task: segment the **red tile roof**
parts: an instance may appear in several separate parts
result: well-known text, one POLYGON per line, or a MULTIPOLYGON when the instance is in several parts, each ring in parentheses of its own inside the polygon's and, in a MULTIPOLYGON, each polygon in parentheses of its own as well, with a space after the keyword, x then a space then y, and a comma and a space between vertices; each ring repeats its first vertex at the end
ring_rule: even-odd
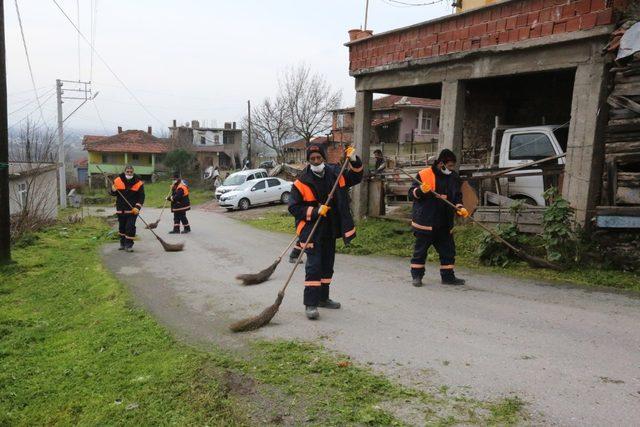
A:
MULTIPOLYGON (((373 100, 373 110, 393 110, 404 107, 424 107, 439 108, 441 103, 440 99, 419 98, 395 95, 389 95, 373 100)), ((354 107, 347 107, 347 108, 336 110, 334 111, 352 112, 354 111, 354 107)))
POLYGON ((79 158, 81 159, 76 159, 73 164, 74 164, 74 167, 81 167, 79 168, 87 167, 88 165, 88 158, 79 158))
POLYGON ((391 123, 398 121, 401 121, 401 118, 396 116, 392 116, 390 117, 374 119, 371 124, 372 127, 374 127, 391 123))
POLYGON ((146 132, 141 130, 127 130, 117 134, 108 137, 102 136, 86 135, 83 139, 83 145, 87 151, 100 152, 137 153, 142 153, 159 154, 168 152, 170 148, 169 143, 146 132))

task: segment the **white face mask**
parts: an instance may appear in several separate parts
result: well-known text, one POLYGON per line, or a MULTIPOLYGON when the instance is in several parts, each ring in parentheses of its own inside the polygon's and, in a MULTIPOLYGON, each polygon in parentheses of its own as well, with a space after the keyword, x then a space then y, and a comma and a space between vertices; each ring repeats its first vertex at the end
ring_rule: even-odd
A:
POLYGON ((128 180, 131 180, 133 177, 133 175, 125 174, 125 178, 128 180))
POLYGON ((317 173, 319 173, 318 174, 323 172, 325 167, 325 163, 324 162, 318 165, 310 165, 312 172, 317 173))
POLYGON ((443 167, 442 169, 441 167, 441 172, 446 175, 449 175, 453 172, 448 169, 449 168, 443 167))

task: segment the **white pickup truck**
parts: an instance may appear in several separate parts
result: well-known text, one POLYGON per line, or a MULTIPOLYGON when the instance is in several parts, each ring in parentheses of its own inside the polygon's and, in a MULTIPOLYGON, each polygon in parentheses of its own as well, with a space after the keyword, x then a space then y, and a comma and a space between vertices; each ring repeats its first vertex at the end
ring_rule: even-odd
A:
MULTIPOLYGON (((567 126, 550 126, 518 127, 511 127, 503 126, 495 128, 492 135, 492 165, 501 168, 510 168, 564 153, 566 149, 568 130, 567 126)), ((501 190, 504 194, 513 199, 520 199, 531 205, 545 206, 545 202, 542 194, 544 190, 544 176, 509 177, 506 173, 504 178, 499 179, 501 190)), ((565 158, 559 158, 554 161, 559 165, 565 165, 565 158)), ((526 172, 541 171, 534 169, 526 169, 526 172)), ((514 174, 525 172, 521 170, 512 172, 514 174)))

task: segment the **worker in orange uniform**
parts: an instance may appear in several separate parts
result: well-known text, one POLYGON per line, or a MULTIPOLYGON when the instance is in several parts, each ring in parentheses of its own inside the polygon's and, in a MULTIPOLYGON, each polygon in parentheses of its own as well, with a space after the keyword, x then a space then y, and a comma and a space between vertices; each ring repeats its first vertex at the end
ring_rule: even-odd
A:
POLYGON ((416 177, 422 184, 414 183, 409 192, 409 199, 413 200, 412 219, 412 228, 416 238, 413 256, 411 260, 412 285, 420 288, 425 272, 425 263, 429 247, 433 245, 439 254, 441 283, 447 285, 465 285, 465 280, 456 277, 454 272, 455 256, 455 245, 452 233, 454 222, 454 215, 465 217, 469 216, 468 212, 462 205, 461 181, 455 170, 456 156, 450 149, 443 149, 433 165, 420 171, 416 177), (436 196, 432 190, 457 206, 455 210, 436 196))
POLYGON ((110 194, 116 197, 116 213, 118 218, 119 226, 120 245, 119 250, 123 250, 127 252, 133 252, 134 241, 136 234, 136 228, 135 224, 140 210, 145 200, 144 183, 138 175, 134 174, 134 169, 131 165, 127 165, 122 173, 114 179, 110 194))
POLYGON ((324 145, 311 143, 307 148, 308 165, 299 175, 292 187, 288 211, 294 216, 299 242, 306 254, 304 302, 306 318, 313 320, 319 317, 318 307, 333 309, 339 309, 342 305, 329 297, 334 268, 336 239, 342 237, 346 245, 355 237, 356 230, 349 206, 348 188, 361 183, 363 172, 362 161, 355 155, 355 149, 348 147, 344 152, 349 161, 349 168, 340 176, 340 166, 328 164, 324 145), (315 222, 319 216, 322 218, 315 233, 305 246, 315 222), (327 201, 330 191, 337 180, 338 186, 331 201, 327 201))
POLYGON ((173 175, 173 182, 171 188, 171 195, 167 198, 171 203, 171 210, 174 215, 174 222, 172 231, 168 234, 180 234, 180 225, 183 224, 183 229, 182 233, 187 233, 191 232, 191 228, 187 218, 186 213, 190 208, 189 189, 185 181, 181 179, 180 174, 176 171, 173 175))

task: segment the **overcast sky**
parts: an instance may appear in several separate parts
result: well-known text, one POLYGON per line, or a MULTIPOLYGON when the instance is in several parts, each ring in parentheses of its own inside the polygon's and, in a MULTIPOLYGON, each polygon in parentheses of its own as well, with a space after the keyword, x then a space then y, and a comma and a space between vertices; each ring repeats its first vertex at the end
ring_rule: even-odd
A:
MULTIPOLYGON (((77 33, 51 0, 18 0, 35 80, 43 103, 44 116, 49 124, 55 125, 56 109, 54 90, 56 78, 93 80, 93 90, 100 92, 93 105, 87 103, 64 124, 69 128, 92 129, 99 133, 114 133, 119 124, 126 129, 167 128, 173 119, 183 122, 194 119, 221 126, 226 121, 239 121, 246 111, 246 100, 256 102, 275 93, 279 74, 288 66, 303 62, 324 75, 332 86, 343 91, 343 105, 352 105, 354 99, 353 80, 348 74, 347 30, 363 26, 365 0, 80 0, 80 29, 91 40, 92 4, 97 3, 95 26, 95 49, 151 113, 146 112, 127 92, 95 54, 91 73, 91 49, 81 40, 79 67, 77 33)), ((39 115, 32 90, 14 2, 4 1, 10 123, 16 129, 29 112, 36 121, 39 115)), ((395 7, 386 0, 370 0, 368 27, 376 33, 445 15, 451 12, 450 1, 419 7, 395 7)), ((77 18, 77 0, 57 0, 74 22, 77 18)), ((78 105, 74 100, 64 103, 65 115, 78 105)), ((424 2, 420 0, 403 0, 412 3, 424 2)))

